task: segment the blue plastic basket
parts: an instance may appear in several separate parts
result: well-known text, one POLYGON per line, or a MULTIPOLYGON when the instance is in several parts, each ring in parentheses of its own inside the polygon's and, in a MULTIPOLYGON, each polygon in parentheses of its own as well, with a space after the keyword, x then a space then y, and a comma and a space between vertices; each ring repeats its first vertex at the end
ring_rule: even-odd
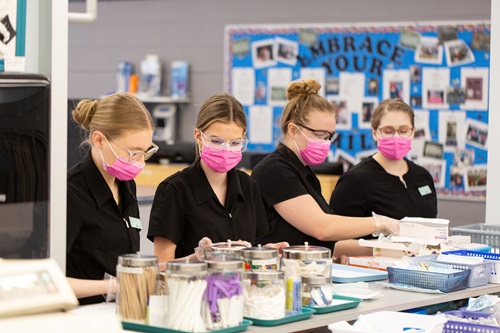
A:
POLYGON ((470 270, 471 272, 469 276, 467 287, 471 288, 474 287, 482 286, 487 284, 491 275, 493 263, 488 261, 482 263, 472 264, 462 264, 443 261, 436 261, 438 255, 427 255, 429 256, 415 257, 414 256, 413 261, 422 262, 430 266, 445 267, 451 268, 459 270, 470 270))
POLYGON ((438 290, 445 293, 466 289, 467 287, 470 270, 466 270, 453 273, 441 273, 415 270, 403 269, 390 266, 387 269, 389 282, 421 288, 427 289, 438 290))
MULTIPOLYGON (((477 333, 500 333, 500 326, 496 326, 484 325, 475 323, 449 320, 449 321, 445 323, 443 329, 442 333, 468 333, 472 332, 477 333)), ((493 314, 461 310, 457 310, 446 312, 446 314, 450 314, 456 316, 460 318, 469 319, 474 319, 485 318, 490 316, 493 314)))
POLYGON ((476 251, 462 250, 455 250, 453 251, 446 251, 441 254, 449 254, 465 256, 474 257, 480 257, 487 261, 492 262, 492 268, 490 277, 488 282, 497 284, 500 283, 500 274, 497 273, 500 272, 500 254, 494 253, 489 253, 476 251))

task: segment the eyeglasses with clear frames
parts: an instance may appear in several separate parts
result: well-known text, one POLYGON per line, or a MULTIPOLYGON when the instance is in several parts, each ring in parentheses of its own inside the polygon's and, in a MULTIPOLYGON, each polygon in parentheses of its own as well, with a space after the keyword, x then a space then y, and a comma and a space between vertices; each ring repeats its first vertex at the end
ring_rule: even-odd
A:
POLYGON ((152 143, 151 147, 147 149, 149 150, 143 151, 134 151, 130 150, 115 140, 110 138, 110 140, 117 144, 120 147, 125 150, 126 150, 129 155, 129 161, 139 161, 143 156, 145 161, 152 157, 158 150, 159 148, 156 144, 152 143))
POLYGON ((404 126, 398 129, 397 130, 390 126, 384 126, 386 127, 382 127, 378 128, 379 134, 380 132, 381 137, 385 138, 389 138, 394 136, 396 132, 397 132, 400 137, 403 138, 407 138, 411 137, 412 133, 413 133, 414 129, 413 127, 404 126))
POLYGON ((335 132, 331 132, 323 130, 316 130, 299 123, 297 123, 297 125, 304 128, 308 130, 314 134, 314 139, 325 141, 329 141, 330 143, 334 142, 337 137, 338 137, 338 133, 334 131, 335 132))
POLYGON ((200 132, 207 142, 203 141, 205 145, 216 151, 220 151, 225 149, 230 150, 234 152, 243 152, 246 148, 248 144, 249 140, 245 138, 238 138, 227 141, 219 137, 215 136, 208 136, 200 130, 200 132))

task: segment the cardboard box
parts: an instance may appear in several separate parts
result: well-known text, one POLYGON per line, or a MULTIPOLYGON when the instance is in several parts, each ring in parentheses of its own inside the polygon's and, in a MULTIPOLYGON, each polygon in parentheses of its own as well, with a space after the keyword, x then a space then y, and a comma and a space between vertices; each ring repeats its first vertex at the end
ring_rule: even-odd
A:
POLYGON ((401 220, 400 227, 400 236, 405 237, 420 238, 418 239, 447 241, 449 233, 449 220, 445 219, 431 218, 406 217, 401 220))
POLYGON ((395 261, 401 260, 399 259, 401 258, 385 257, 360 256, 358 257, 349 257, 349 265, 358 267, 374 269, 385 271, 387 267, 393 265, 395 261))

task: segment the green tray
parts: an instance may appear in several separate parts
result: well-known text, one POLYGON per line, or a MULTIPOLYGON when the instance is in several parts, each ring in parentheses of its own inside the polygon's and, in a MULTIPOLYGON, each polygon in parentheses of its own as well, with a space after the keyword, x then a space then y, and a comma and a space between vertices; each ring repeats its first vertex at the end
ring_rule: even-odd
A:
POLYGON ((253 325, 260 326, 276 326, 285 324, 310 318, 316 311, 316 310, 312 308, 308 308, 302 307, 302 313, 294 314, 285 316, 284 318, 271 320, 261 319, 246 317, 245 318, 253 322, 253 325))
MULTIPOLYGON (((122 321, 122 327, 126 330, 130 330, 142 332, 157 333, 186 333, 188 332, 161 327, 153 326, 122 321)), ((219 329, 208 331, 210 333, 230 333, 241 332, 247 330, 248 326, 252 325, 252 321, 248 320, 249 319, 244 319, 241 325, 227 328, 219 329)))
POLYGON ((321 306, 305 307, 303 308, 311 309, 315 310, 315 314, 323 314, 337 311, 344 310, 357 307, 361 301, 361 299, 351 297, 336 295, 334 295, 332 299, 352 301, 347 303, 337 305, 325 306, 321 306))

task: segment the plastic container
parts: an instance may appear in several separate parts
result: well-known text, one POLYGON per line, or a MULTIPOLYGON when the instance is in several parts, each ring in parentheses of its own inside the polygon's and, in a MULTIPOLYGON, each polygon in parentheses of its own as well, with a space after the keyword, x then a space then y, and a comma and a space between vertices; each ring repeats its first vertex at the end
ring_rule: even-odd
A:
POLYGON ((285 289, 284 272, 278 271, 246 271, 242 273, 242 281, 244 300, 244 316, 254 319, 274 320, 284 318, 285 316, 285 289))
POLYGON ((168 290, 168 298, 167 302, 165 326, 170 329, 188 332, 197 332, 206 331, 206 327, 202 317, 202 299, 205 293, 207 285, 206 279, 208 272, 206 263, 199 262, 179 261, 167 262, 166 278, 168 290))
POLYGON ((285 278, 292 276, 299 276, 312 274, 331 277, 331 269, 332 265, 331 250, 325 247, 310 245, 307 242, 303 245, 299 245, 288 247, 283 249, 282 258, 282 269, 285 273, 285 278))
POLYGON ((500 254, 494 253, 489 253, 476 251, 462 250, 457 250, 453 251, 446 251, 441 254, 451 254, 458 255, 484 258, 485 260, 493 263, 491 273, 488 282, 497 284, 500 283, 500 254))
POLYGON ((331 284, 331 277, 326 276, 314 275, 301 276, 302 284, 302 305, 307 307, 322 306, 329 305, 332 299, 332 294, 330 286, 331 284))
POLYGON ((468 282, 467 287, 471 288, 486 285, 490 279, 493 263, 491 262, 486 262, 474 264, 461 263, 457 263, 442 261, 436 261, 437 255, 430 255, 428 259, 421 259, 418 257, 416 257, 412 260, 439 267, 447 267, 460 270, 470 270, 470 273, 468 282))
POLYGON ((459 271, 454 273, 443 273, 405 269, 390 266, 387 267, 388 277, 390 283, 400 284, 420 288, 435 290, 439 290, 442 292, 447 293, 456 291, 466 289, 470 273, 470 270, 459 271))
POLYGON ((377 332, 381 333, 410 332, 441 333, 443 329, 446 319, 442 317, 391 311, 380 311, 364 315, 360 315, 356 323, 352 326, 345 321, 336 322, 328 325, 329 330, 333 333, 372 333, 377 332), (371 330, 361 328, 370 326, 371 330))
POLYGON ((241 282, 241 274, 243 270, 243 262, 240 260, 212 260, 207 262, 209 274, 206 279, 207 283, 207 287, 203 297, 202 316, 207 330, 221 329, 240 325, 243 321, 244 305, 244 300, 241 282))
POLYGON ((269 270, 276 271, 280 269, 280 261, 277 249, 262 247, 260 244, 256 247, 246 248, 241 251, 244 263, 244 270, 269 270))
POLYGON ((456 227, 451 227, 450 230, 451 235, 463 235, 471 237, 471 242, 474 243, 486 244, 492 247, 491 252, 496 253, 500 253, 500 225, 480 223, 478 224, 473 224, 456 227))
POLYGON ((147 319, 147 310, 149 298, 156 293, 158 274, 159 274, 158 265, 158 260, 156 256, 147 256, 135 254, 126 254, 118 257, 117 272, 117 312, 122 321, 140 323, 145 323, 147 319))
MULTIPOLYGON (((500 333, 500 326, 496 326, 473 323, 474 322, 448 320, 445 324, 442 333, 466 333, 470 332, 481 333, 500 333)), ((464 319, 473 319, 486 318, 491 316, 491 313, 486 313, 458 310, 450 311, 445 313, 464 319)))

